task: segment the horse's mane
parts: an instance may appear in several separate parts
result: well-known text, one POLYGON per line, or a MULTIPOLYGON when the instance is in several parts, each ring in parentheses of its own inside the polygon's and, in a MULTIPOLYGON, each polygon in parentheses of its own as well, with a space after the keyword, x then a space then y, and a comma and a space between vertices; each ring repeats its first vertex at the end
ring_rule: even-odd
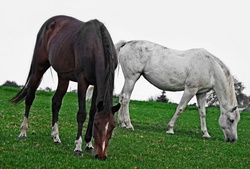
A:
POLYGON ((113 103, 113 98, 114 80, 114 72, 117 62, 117 56, 116 54, 114 45, 110 35, 107 29, 103 23, 101 23, 100 27, 100 31, 101 31, 103 47, 105 59, 105 88, 103 104, 104 108, 104 112, 109 113, 111 112, 111 110, 113 103))
POLYGON ((237 103, 235 94, 234 81, 230 71, 228 67, 218 58, 214 56, 214 60, 218 63, 223 71, 225 77, 227 82, 228 82, 228 87, 227 87, 224 89, 227 94, 228 92, 230 100, 231 103, 229 104, 233 104, 237 103))

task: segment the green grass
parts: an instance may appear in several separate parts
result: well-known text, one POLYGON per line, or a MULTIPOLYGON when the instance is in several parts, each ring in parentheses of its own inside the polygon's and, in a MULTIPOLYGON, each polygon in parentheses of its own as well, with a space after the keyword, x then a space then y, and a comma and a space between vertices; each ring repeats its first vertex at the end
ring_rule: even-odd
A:
MULTIPOLYGON (((175 135, 166 135, 167 124, 173 115, 177 105, 154 102, 131 101, 130 107, 131 115, 131 119, 135 129, 134 131, 124 129, 119 127, 115 128, 109 147, 108 158, 105 162, 97 160, 90 154, 84 151, 84 157, 77 157, 73 156, 73 151, 75 147, 74 142, 77 130, 76 116, 77 106, 77 96, 73 93, 67 93, 64 99, 59 118, 60 137, 63 144, 60 147, 55 145, 50 137, 51 131, 51 99, 54 93, 38 91, 30 113, 29 124, 28 137, 26 141, 19 141, 17 138, 20 132, 19 128, 23 119, 24 109, 24 104, 13 106, 7 101, 17 93, 19 89, 4 87, 0 87, 0 168, 91 168, 95 169, 99 168, 136 169, 153 168, 157 169, 162 168, 249 168, 250 164, 250 112, 241 112, 241 120, 238 126, 238 134, 239 140, 235 143, 229 143, 223 142, 224 136, 218 124, 219 109, 215 108, 207 108, 207 124, 209 132, 212 138, 208 140, 201 138, 198 112, 196 107, 188 106, 186 110, 176 123, 175 130, 175 135)), ((117 99, 114 100, 117 104, 117 99)), ((89 102, 87 106, 89 109, 89 102)), ((86 127, 83 132, 85 133, 86 127)))

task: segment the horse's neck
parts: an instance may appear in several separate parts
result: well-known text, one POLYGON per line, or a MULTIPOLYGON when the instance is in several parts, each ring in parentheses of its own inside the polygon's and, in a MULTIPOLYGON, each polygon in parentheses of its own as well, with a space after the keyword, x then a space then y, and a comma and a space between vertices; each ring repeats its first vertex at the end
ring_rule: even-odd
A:
POLYGON ((237 106, 237 102, 235 92, 234 85, 232 77, 229 77, 228 80, 220 80, 217 82, 221 82, 221 83, 217 85, 214 89, 217 95, 220 105, 221 110, 227 110, 231 109, 236 106, 237 106))

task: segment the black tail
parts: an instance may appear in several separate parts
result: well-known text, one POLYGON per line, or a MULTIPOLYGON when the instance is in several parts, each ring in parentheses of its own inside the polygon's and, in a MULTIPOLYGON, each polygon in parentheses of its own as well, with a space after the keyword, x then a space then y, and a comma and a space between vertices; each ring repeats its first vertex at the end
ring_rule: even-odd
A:
POLYGON ((21 91, 18 92, 14 97, 9 100, 11 103, 15 105, 20 103, 25 99, 28 92, 29 87, 28 86, 31 74, 31 68, 27 79, 27 80, 25 84, 21 90, 21 91))
POLYGON ((104 112, 110 112, 111 108, 113 104, 113 99, 114 81, 114 71, 117 65, 117 57, 114 45, 110 35, 107 29, 104 24, 101 24, 100 28, 102 37, 103 47, 105 58, 105 65, 106 69, 105 76, 106 81, 105 83, 104 102, 104 112))

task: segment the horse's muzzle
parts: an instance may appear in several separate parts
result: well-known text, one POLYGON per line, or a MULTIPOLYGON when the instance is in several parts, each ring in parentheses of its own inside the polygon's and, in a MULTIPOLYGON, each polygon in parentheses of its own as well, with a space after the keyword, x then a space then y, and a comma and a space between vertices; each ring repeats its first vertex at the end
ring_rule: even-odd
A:
POLYGON ((101 160, 106 160, 107 158, 107 156, 105 155, 101 155, 101 156, 97 154, 95 156, 96 159, 101 160))
POLYGON ((223 141, 227 142, 231 142, 232 143, 237 141, 237 139, 233 138, 232 139, 228 138, 227 138, 223 141))

